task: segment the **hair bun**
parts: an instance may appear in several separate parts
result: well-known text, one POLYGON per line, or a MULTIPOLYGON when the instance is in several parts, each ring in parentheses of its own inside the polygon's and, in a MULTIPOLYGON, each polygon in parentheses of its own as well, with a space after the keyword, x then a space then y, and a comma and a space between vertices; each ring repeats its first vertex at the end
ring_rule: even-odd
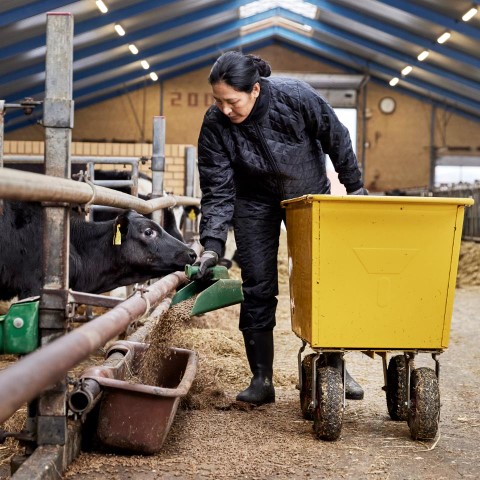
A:
POLYGON ((269 77, 271 74, 271 68, 269 64, 264 60, 258 56, 252 54, 248 54, 247 57, 251 58, 255 65, 261 77, 269 77))

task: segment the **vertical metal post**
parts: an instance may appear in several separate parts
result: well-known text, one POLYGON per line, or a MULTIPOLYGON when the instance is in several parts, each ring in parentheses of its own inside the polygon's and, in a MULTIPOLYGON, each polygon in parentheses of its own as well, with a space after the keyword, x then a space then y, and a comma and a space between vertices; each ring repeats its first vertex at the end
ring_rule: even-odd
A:
MULTIPOLYGON (((184 192, 186 196, 193 197, 195 196, 196 164, 196 147, 190 146, 185 148, 185 183, 184 192)), ((193 237, 198 234, 198 218, 189 218, 188 215, 185 219, 183 232, 184 238, 187 243, 193 240, 193 237)))
MULTIPOLYGON (((45 174, 69 179, 71 175, 70 159, 71 155, 71 131, 73 125, 72 74, 73 46, 73 16, 68 13, 48 13, 47 18, 47 29, 46 76, 44 110, 45 144, 45 174)), ((41 345, 48 344, 65 333, 66 325, 66 308, 68 292, 69 260, 69 204, 44 204, 43 215, 43 287, 40 300, 40 331, 41 345)), ((67 439, 66 402, 66 378, 43 393, 38 400, 37 421, 37 445, 57 444, 64 445, 67 439)))
MULTIPOLYGON (((164 187, 165 157, 166 127, 166 120, 164 116, 155 116, 153 120, 153 133, 152 156, 152 198, 163 197, 164 187)), ((163 225, 163 210, 158 210, 152 213, 152 219, 163 225)))
POLYGON ((436 105, 433 103, 431 112, 430 133, 430 164, 429 187, 429 191, 432 192, 434 188, 435 184, 435 178, 436 156, 435 135, 436 113, 436 105))
POLYGON ((196 158, 196 148, 192 146, 188 146, 185 150, 185 185, 184 192, 186 196, 192 197, 194 196, 195 184, 196 158))
POLYGON ((5 102, 4 100, 0 100, 0 168, 4 167, 3 166, 3 156, 4 130, 4 124, 5 102))
POLYGON ((131 178, 132 182, 131 191, 131 195, 139 197, 138 196, 139 172, 139 161, 138 161, 131 164, 131 178))
MULTIPOLYGON (((0 100, 0 168, 3 168, 3 154, 4 148, 3 150, 4 138, 4 124, 5 102, 4 100, 0 100)), ((3 215, 3 199, 0 199, 0 215, 3 215)))
POLYGON ((367 105, 367 88, 368 84, 369 76, 365 76, 362 82, 361 90, 362 96, 362 103, 361 107, 362 115, 362 122, 361 145, 361 162, 362 176, 365 187, 367 185, 366 174, 366 147, 367 125, 367 117, 366 113, 367 105))

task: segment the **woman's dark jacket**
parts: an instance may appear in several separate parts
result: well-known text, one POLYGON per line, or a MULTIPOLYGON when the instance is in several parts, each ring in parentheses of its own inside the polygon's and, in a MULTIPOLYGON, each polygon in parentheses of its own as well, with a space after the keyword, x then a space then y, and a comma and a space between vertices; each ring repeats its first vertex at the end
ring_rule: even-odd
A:
POLYGON ((202 194, 201 243, 208 249, 205 242, 209 239, 225 242, 233 214, 235 197, 258 202, 279 205, 280 201, 308 194, 330 193, 330 183, 326 175, 325 154, 329 155, 341 182, 349 193, 363 187, 361 176, 348 131, 340 122, 332 108, 314 89, 304 82, 293 79, 274 77, 261 80, 260 94, 249 117, 240 124, 234 124, 215 106, 210 107, 205 115, 198 142, 198 164, 202 194))

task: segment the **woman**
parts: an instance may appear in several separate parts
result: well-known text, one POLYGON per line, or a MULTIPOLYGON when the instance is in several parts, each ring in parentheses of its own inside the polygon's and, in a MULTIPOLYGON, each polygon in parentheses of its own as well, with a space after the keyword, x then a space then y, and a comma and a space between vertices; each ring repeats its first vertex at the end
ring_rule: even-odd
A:
MULTIPOLYGON (((304 82, 286 78, 269 78, 271 71, 269 64, 258 57, 231 51, 220 56, 212 67, 208 80, 211 86, 215 103, 205 114, 198 142, 198 164, 202 194, 201 209, 200 240, 205 250, 199 261, 199 277, 204 275, 208 267, 214 266, 223 253, 229 225, 233 224, 243 283, 244 301, 241 306, 239 327, 243 334, 247 356, 253 376, 249 387, 238 394, 237 400, 259 405, 276 401, 272 380, 273 350, 273 332, 278 291, 277 272, 277 256, 281 222, 285 220, 285 212, 280 205, 280 201, 308 194, 330 194, 330 183, 326 175, 325 154, 329 154, 341 182, 349 194, 366 194, 348 131, 339 121, 333 110, 317 92, 304 82)), ((347 374, 346 398, 363 399, 363 389, 347 374)), ((334 366, 341 366, 340 354, 328 354, 328 364, 334 366)))

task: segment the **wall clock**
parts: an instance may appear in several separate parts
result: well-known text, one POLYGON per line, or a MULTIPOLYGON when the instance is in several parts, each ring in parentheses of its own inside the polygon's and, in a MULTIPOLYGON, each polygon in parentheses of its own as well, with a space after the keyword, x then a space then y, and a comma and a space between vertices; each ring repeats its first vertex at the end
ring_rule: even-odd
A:
POLYGON ((396 104, 395 100, 391 97, 384 97, 380 100, 379 104, 379 108, 382 113, 387 114, 391 114, 395 111, 396 105, 396 104))

